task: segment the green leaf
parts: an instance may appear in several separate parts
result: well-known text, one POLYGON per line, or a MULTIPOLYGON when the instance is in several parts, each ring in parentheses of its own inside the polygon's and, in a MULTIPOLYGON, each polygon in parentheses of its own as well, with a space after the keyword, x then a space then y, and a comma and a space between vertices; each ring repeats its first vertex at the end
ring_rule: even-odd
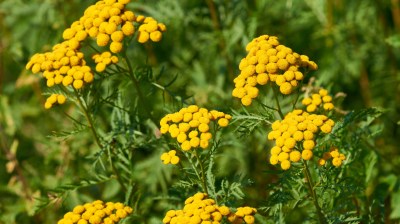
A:
POLYGON ((393 219, 399 219, 400 217, 400 191, 393 193, 392 196, 391 201, 391 205, 393 209, 390 215, 390 218, 393 219))

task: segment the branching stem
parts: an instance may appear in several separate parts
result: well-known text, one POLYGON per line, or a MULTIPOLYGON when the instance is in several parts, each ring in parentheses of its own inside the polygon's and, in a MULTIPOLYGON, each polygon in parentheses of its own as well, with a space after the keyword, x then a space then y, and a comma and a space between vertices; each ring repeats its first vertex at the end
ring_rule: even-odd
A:
POLYGON ((103 149, 103 145, 101 144, 99 136, 97 132, 94 127, 94 123, 88 111, 87 105, 84 102, 81 98, 81 97, 77 90, 74 89, 75 94, 78 101, 79 105, 81 109, 84 113, 84 115, 88 123, 88 125, 92 133, 95 138, 95 140, 97 144, 100 149, 103 149))
POLYGON ((309 169, 306 161, 303 161, 304 167, 304 172, 307 182, 308 187, 310 191, 311 197, 312 195, 313 202, 315 206, 319 221, 320 224, 326 224, 327 222, 318 203, 317 196, 315 191, 313 187, 314 185, 309 169))
POLYGON ((201 181, 204 192, 204 193, 208 194, 208 191, 206 181, 206 175, 203 164, 198 154, 197 150, 194 150, 195 157, 196 157, 200 166, 201 172, 201 181))
POLYGON ((152 115, 151 111, 148 107, 148 105, 145 99, 143 92, 141 91, 139 82, 134 75, 133 69, 128 57, 127 56, 125 50, 123 53, 123 56, 126 62, 128 68, 129 74, 129 76, 133 83, 137 92, 139 100, 146 112, 146 113, 151 121, 155 124, 157 125, 158 121, 157 123, 156 121, 152 115))
POLYGON ((284 117, 284 116, 281 109, 278 97, 278 94, 276 88, 273 87, 272 89, 273 89, 274 96, 277 106, 277 110, 282 120, 284 117))

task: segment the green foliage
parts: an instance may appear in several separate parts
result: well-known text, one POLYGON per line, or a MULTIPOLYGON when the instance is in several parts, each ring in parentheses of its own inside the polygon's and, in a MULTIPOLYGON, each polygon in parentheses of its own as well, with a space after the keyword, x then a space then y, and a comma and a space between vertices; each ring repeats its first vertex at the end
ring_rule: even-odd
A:
MULTIPOLYGON (((135 212, 121 223, 159 223, 169 209, 182 209, 185 198, 199 191, 206 192, 219 204, 231 207, 249 206, 257 208, 256 223, 315 223, 321 220, 315 199, 326 223, 375 223, 398 222, 400 218, 400 160, 398 148, 400 99, 399 78, 399 16, 389 0, 371 1, 274 1, 268 0, 252 1, 173 1, 169 0, 133 1, 127 7, 136 13, 153 17, 168 26, 161 42, 141 45, 133 38, 125 42, 125 51, 118 54, 120 62, 98 75, 94 83, 77 92, 68 94, 68 104, 45 111, 43 105, 47 96, 53 93, 66 93, 62 88, 46 88, 42 78, 25 70, 25 64, 34 53, 50 50, 53 45, 61 40, 63 30, 80 17, 85 9, 96 1, 58 0, 35 1, 5 0, 0 3, 0 20, 4 21, 0 29, 0 149, 0 223, 54 223, 75 206, 98 199, 106 201, 120 201, 131 206, 135 212), (278 97, 281 108, 277 108, 271 86, 261 87, 262 96, 250 107, 243 107, 231 94, 239 62, 245 55, 245 47, 253 38, 263 34, 277 35, 282 43, 296 51, 307 55, 318 64, 319 70, 306 76, 298 95, 302 96, 312 82, 311 76, 317 77, 313 85, 326 87, 331 93, 339 92, 334 98, 337 110, 329 115, 336 123, 331 134, 318 136, 316 156, 321 157, 321 152, 335 146, 347 156, 345 162, 339 169, 330 165, 319 167, 315 159, 306 163, 295 163, 287 172, 268 164, 269 153, 272 143, 266 137, 272 123, 280 119, 278 111, 288 112, 300 106, 301 98, 278 97), (212 127, 213 138, 207 150, 196 149, 195 153, 181 151, 175 140, 160 134, 159 119, 190 104, 222 111, 234 117, 227 128, 212 127), (161 164, 160 154, 176 148, 181 161, 179 166, 161 164)), ((93 46, 86 49, 88 55, 104 50, 93 46)))

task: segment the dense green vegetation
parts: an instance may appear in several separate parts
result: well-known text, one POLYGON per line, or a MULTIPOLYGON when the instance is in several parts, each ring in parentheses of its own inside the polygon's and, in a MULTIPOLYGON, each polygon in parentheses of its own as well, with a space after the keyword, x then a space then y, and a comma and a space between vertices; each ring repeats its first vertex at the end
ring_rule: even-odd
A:
MULTIPOLYGON (((62 40, 63 31, 80 18, 87 7, 97 1, 59 0, 1 0, 0 5, 0 132, 0 223, 55 223, 76 205, 97 200, 126 202, 135 210, 125 223, 160 223, 168 209, 182 209, 184 200, 198 191, 202 191, 202 187, 183 178, 183 172, 179 168, 161 163, 160 155, 176 145, 173 140, 158 136, 159 120, 167 114, 192 104, 233 115, 232 123, 218 132, 218 152, 211 170, 216 193, 222 197, 221 201, 231 207, 248 206, 257 208, 256 223, 318 223, 318 215, 308 191, 300 165, 285 171, 269 164, 269 150, 274 144, 266 138, 272 120, 280 119, 277 113, 256 104, 244 108, 238 99, 232 97, 233 80, 240 72, 238 68, 241 59, 246 56, 245 47, 252 39, 264 34, 278 36, 281 43, 310 58, 318 64, 318 70, 305 77, 304 85, 322 86, 335 96, 336 137, 321 137, 321 143, 334 144, 346 154, 347 160, 340 168, 329 167, 322 169, 313 166, 312 172, 320 206, 329 223, 397 223, 400 219, 400 161, 398 144, 400 119, 400 0, 333 1, 329 0, 273 1, 269 0, 231 1, 215 0, 197 1, 183 0, 133 1, 126 6, 135 13, 153 17, 167 26, 161 42, 140 44, 133 40, 126 48, 127 56, 133 65, 133 76, 139 83, 144 98, 139 98, 130 76, 109 74, 97 80, 81 94, 88 97, 88 112, 93 115, 103 148, 96 143, 92 131, 86 126, 87 118, 79 106, 73 102, 47 110, 43 106, 51 90, 40 75, 32 73, 24 68, 32 55, 51 50, 52 46, 62 40)), ((260 89, 262 101, 274 105, 274 99, 268 85, 260 89)), ((284 113, 290 112, 292 108, 288 98, 280 96, 284 113)))

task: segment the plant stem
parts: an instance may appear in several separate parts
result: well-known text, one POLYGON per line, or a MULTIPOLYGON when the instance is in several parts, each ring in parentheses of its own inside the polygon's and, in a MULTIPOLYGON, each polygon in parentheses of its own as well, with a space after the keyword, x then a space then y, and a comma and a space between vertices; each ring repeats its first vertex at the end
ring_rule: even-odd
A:
POLYGON ((313 187, 314 185, 309 169, 306 161, 303 160, 305 177, 306 177, 308 186, 309 189, 313 200, 314 205, 315 205, 319 221, 319 223, 323 224, 327 223, 327 222, 318 203, 316 192, 315 192, 313 187))
POLYGON ((292 110, 294 110, 298 101, 300 94, 300 86, 297 91, 296 97, 294 102, 293 103, 292 110))
MULTIPOLYGON (((101 144, 99 136, 94 126, 94 123, 91 117, 87 108, 87 106, 81 98, 81 97, 77 90, 74 89, 75 94, 78 101, 79 105, 84 113, 86 119, 88 123, 89 128, 90 128, 92 133, 99 148, 102 150, 104 149, 104 146, 101 144)), ((107 150, 109 159, 112 169, 116 176, 117 180, 120 184, 123 189, 126 190, 126 188, 119 174, 118 173, 114 164, 111 157, 111 151, 109 150, 107 150)))
POLYGON ((206 183, 206 176, 202 161, 201 160, 198 154, 197 150, 194 150, 195 157, 196 157, 199 163, 201 171, 201 180, 204 192, 204 193, 208 194, 208 191, 206 183))
MULTIPOLYGON (((187 158, 193 169, 193 170, 195 173, 198 179, 200 180, 203 178, 201 178, 199 173, 198 172, 196 168, 196 166, 193 162, 191 157, 186 153, 184 153, 185 157, 187 158)), ((202 182, 202 188, 204 188, 204 184, 202 182)))
POLYGON ((278 108, 277 109, 278 112, 282 120, 284 117, 284 116, 281 109, 280 105, 276 88, 272 87, 274 95, 275 100, 278 108))
POLYGON ((89 128, 90 128, 92 133, 95 138, 95 140, 100 149, 103 149, 103 145, 101 144, 100 139, 96 130, 95 129, 93 124, 94 124, 92 119, 87 109, 87 105, 84 105, 84 103, 82 100, 80 95, 77 90, 74 89, 75 94, 78 101, 79 105, 84 113, 86 119, 88 123, 89 128))
POLYGON ((134 75, 133 69, 131 64, 126 54, 126 52, 123 52, 123 56, 125 60, 128 67, 129 72, 129 76, 131 79, 134 85, 138 95, 139 100, 146 112, 146 113, 151 121, 155 124, 157 125, 158 123, 154 118, 151 113, 151 110, 149 109, 143 94, 140 88, 139 82, 134 75))

